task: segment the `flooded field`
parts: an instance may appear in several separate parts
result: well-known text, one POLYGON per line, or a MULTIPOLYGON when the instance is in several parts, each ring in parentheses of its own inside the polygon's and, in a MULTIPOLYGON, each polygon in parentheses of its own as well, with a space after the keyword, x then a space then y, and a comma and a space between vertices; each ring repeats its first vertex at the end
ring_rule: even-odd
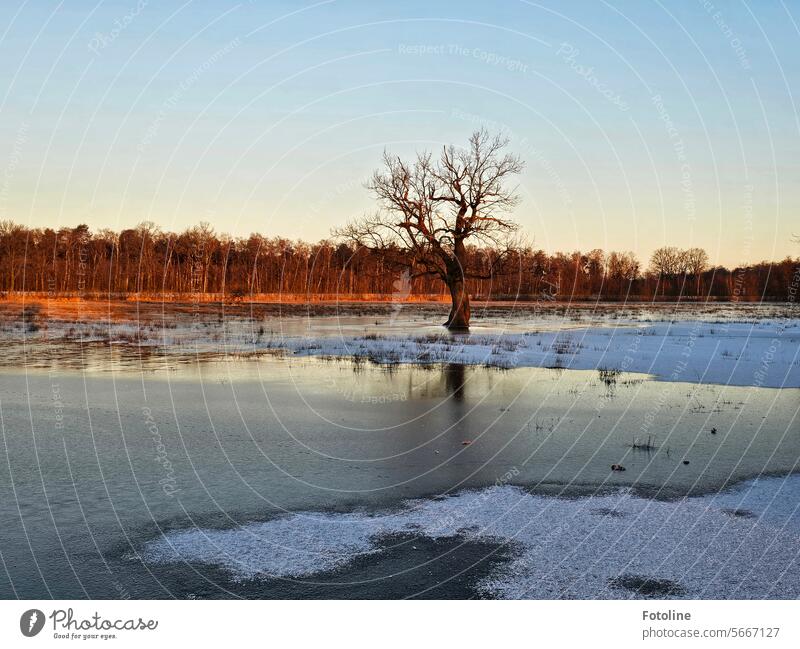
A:
POLYGON ((6 344, 0 366, 104 370, 119 368, 148 371, 196 360, 241 358, 279 352, 289 355, 364 361, 385 365, 406 364, 426 365, 439 364, 482 365, 501 368, 534 367, 626 371, 655 375, 659 380, 764 387, 800 387, 800 311, 795 304, 592 304, 495 304, 484 307, 468 334, 447 332, 440 324, 446 316, 446 308, 438 304, 362 304, 258 305, 71 302, 46 301, 27 304, 18 302, 0 303, 0 328, 6 344))
POLYGON ((0 410, 3 440, 0 468, 0 597, 800 597, 800 484, 795 472, 800 464, 798 321, 792 306, 713 305, 697 312, 660 306, 534 310, 495 307, 465 336, 451 337, 435 325, 441 307, 388 305, 346 307, 334 313, 261 312, 178 309, 137 315, 131 304, 104 320, 96 309, 89 318, 68 309, 49 319, 6 306, 0 374, 0 410))

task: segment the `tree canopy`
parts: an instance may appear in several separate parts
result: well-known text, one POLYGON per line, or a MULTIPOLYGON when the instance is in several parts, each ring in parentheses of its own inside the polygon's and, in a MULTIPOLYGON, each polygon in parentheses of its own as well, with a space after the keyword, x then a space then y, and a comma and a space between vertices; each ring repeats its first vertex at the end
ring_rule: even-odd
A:
POLYGON ((520 249, 515 235, 519 227, 508 216, 520 199, 510 182, 525 166, 519 157, 503 150, 509 145, 506 138, 481 129, 473 133, 465 147, 445 146, 436 159, 431 152, 419 152, 413 161, 409 162, 384 151, 382 168, 375 171, 367 186, 378 203, 378 210, 373 214, 353 221, 333 233, 360 246, 382 253, 411 268, 412 276, 429 275, 437 277, 447 286, 451 294, 452 306, 446 325, 455 330, 469 327, 470 307, 466 282, 470 279, 488 279, 520 249), (489 269, 479 269, 470 264, 466 249, 467 241, 492 251, 492 263, 489 269))

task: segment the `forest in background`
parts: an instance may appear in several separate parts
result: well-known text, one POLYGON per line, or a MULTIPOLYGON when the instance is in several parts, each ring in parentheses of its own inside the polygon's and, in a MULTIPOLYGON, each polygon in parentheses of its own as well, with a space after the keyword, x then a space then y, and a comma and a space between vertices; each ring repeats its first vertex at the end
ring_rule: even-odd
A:
MULTIPOLYGON (((179 233, 165 232, 149 221, 119 232, 104 229, 93 232, 86 225, 57 229, 29 228, 6 220, 0 223, 0 295, 24 292, 72 295, 120 296, 170 294, 205 294, 237 299, 266 294, 304 297, 328 295, 350 300, 376 295, 394 299, 447 295, 445 284, 429 276, 413 277, 397 263, 398 254, 388 255, 336 241, 310 243, 254 234, 240 239, 217 233, 207 222, 179 233)), ((527 247, 489 279, 469 280, 468 289, 472 295, 492 299, 542 299, 555 300, 590 299, 620 300, 635 299, 791 300, 792 277, 800 271, 800 258, 758 263, 730 269, 711 265, 705 250, 662 247, 643 263, 632 252, 599 250, 550 253, 527 247)), ((477 271, 493 269, 496 252, 489 248, 470 247, 467 252, 477 271)))

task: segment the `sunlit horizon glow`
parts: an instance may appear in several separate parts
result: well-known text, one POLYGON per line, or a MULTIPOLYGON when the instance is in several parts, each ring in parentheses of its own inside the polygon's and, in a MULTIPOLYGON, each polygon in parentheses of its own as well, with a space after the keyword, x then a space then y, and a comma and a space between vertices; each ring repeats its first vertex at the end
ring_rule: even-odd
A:
POLYGON ((527 161, 518 185, 522 201, 513 214, 535 247, 551 252, 595 249, 633 251, 644 263, 659 246, 703 247, 713 263, 729 266, 799 255, 797 216, 800 199, 800 119, 795 101, 800 92, 800 9, 788 3, 620 2, 539 3, 514 0, 492 3, 244 2, 149 2, 142 0, 54 3, 15 0, 0 5, 0 80, 0 217, 31 227, 71 227, 84 222, 93 230, 129 228, 150 220, 165 230, 180 231, 206 220, 219 232, 245 237, 252 232, 314 242, 328 237, 331 229, 376 207, 364 184, 386 149, 403 156, 464 142, 480 126, 507 135, 510 150, 527 161))

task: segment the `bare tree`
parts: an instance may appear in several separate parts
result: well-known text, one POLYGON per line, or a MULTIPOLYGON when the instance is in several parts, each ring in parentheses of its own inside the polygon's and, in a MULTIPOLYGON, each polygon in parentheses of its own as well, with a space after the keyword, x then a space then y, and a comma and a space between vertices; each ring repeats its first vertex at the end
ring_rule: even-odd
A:
POLYGON ((219 243, 211 224, 202 220, 199 225, 192 228, 189 232, 192 248, 191 253, 193 269, 193 282, 201 293, 208 293, 209 275, 212 258, 219 243))
POLYGON ((686 267, 686 271, 690 274, 694 276, 696 284, 695 287, 695 294, 700 295, 700 284, 702 273, 708 268, 709 258, 705 250, 701 248, 695 247, 685 251, 684 256, 686 267))
POLYGON ((687 250, 682 250, 675 247, 663 247, 654 251, 650 261, 650 273, 657 278, 661 286, 662 295, 665 294, 666 286, 671 279, 676 284, 673 288, 678 289, 682 292, 689 275, 693 276, 695 280, 695 296, 700 294, 702 273, 708 268, 709 259, 707 253, 701 248, 691 248, 687 250), (680 286, 675 280, 681 279, 680 286))
POLYGON ((514 237, 519 227, 506 217, 519 200, 514 188, 507 187, 508 180, 522 171, 523 163, 519 157, 503 152, 509 141, 482 129, 473 133, 466 148, 444 147, 437 161, 429 152, 417 154, 415 161, 410 163, 384 152, 384 168, 375 171, 367 186, 379 202, 379 212, 352 222, 333 233, 368 249, 396 253, 398 261, 412 266, 412 277, 427 275, 439 277, 449 288, 452 305, 446 326, 452 329, 468 329, 470 320, 470 304, 466 286, 466 279, 487 279, 509 261, 518 247, 514 237), (491 267, 479 273, 468 267, 466 243, 469 239, 479 245, 490 246, 496 251, 491 267))
POLYGON ((618 297, 626 295, 630 292, 632 283, 636 280, 640 270, 638 260, 633 252, 618 252, 614 251, 609 254, 607 262, 607 272, 609 280, 612 284, 613 294, 618 297))
MULTIPOLYGON (((9 278, 6 285, 9 291, 13 293, 15 290, 17 268, 19 264, 19 257, 24 255, 25 251, 25 228, 11 221, 5 220, 0 221, 0 250, 4 251, 1 259, 4 272, 9 278)), ((0 282, 0 286, 4 285, 0 282)))
MULTIPOLYGON (((292 300, 304 296, 337 294, 363 297, 378 295, 400 297, 430 295, 439 292, 440 276, 403 274, 403 281, 396 283, 392 272, 402 261, 407 269, 411 252, 394 247, 375 251, 344 242, 323 241, 313 244, 253 234, 246 238, 232 238, 224 234, 215 234, 209 225, 174 233, 146 224, 116 232, 105 229, 91 233, 85 225, 74 228, 31 228, 0 220, 0 300, 16 292, 76 293, 113 295, 155 292, 185 294, 203 291, 240 296, 278 293, 292 300)), ((709 269, 702 250, 667 248, 657 251, 644 276, 632 252, 573 251, 569 254, 520 248, 500 272, 493 270, 504 251, 489 245, 467 246, 465 267, 469 269, 468 291, 495 298, 535 296, 539 299, 584 299, 599 294, 606 298, 651 298, 668 292, 677 297, 693 276, 696 294, 718 299, 791 300, 800 266, 800 257, 746 265, 731 269, 719 266, 709 269)))
POLYGON ((669 280, 672 280, 685 271, 685 253, 676 247, 666 246, 657 249, 653 252, 650 262, 650 272, 658 278, 661 288, 662 296, 666 291, 666 285, 669 280))

